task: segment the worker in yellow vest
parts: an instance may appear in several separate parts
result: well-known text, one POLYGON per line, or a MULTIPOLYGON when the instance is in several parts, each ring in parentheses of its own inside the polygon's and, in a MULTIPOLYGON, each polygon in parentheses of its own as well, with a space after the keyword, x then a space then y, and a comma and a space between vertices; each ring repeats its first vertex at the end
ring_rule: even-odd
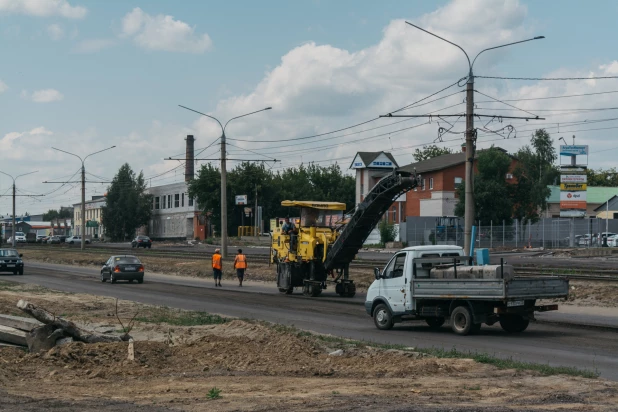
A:
POLYGON ((247 261, 246 256, 242 253, 242 249, 238 249, 238 253, 235 258, 234 263, 234 268, 236 269, 237 275, 239 282, 239 286, 242 287, 242 285, 244 278, 245 272, 247 268, 247 261))
POLYGON ((217 287, 221 287, 222 267, 222 257, 220 253, 220 249, 216 248, 214 253, 212 257, 212 262, 213 274, 215 282, 215 286, 217 287))

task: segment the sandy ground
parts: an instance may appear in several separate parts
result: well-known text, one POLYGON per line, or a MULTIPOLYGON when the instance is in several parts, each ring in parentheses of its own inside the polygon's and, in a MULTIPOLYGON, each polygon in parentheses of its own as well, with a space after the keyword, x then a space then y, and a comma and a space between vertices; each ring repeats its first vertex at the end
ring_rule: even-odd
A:
MULTIPOLYGON (((72 343, 41 354, 29 354, 20 348, 0 348, 0 410, 34 411, 51 409, 62 411, 102 410, 195 411, 493 411, 615 411, 618 403, 618 384, 600 379, 589 379, 564 376, 543 376, 535 372, 504 370, 463 359, 438 359, 414 351, 385 349, 317 337, 286 328, 240 320, 230 320, 224 323, 179 327, 187 318, 198 314, 145 305, 127 301, 118 301, 118 315, 125 325, 138 312, 138 317, 131 334, 136 340, 134 361, 127 360, 127 343, 93 344, 72 343), (210 399, 207 394, 214 388, 220 389, 220 399, 210 399), (329 355, 340 348, 341 356, 329 355)), ((61 293, 34 286, 0 282, 0 313, 21 314, 15 305, 20 297, 101 333, 119 333, 121 328, 115 313, 115 300, 91 295, 61 293)))

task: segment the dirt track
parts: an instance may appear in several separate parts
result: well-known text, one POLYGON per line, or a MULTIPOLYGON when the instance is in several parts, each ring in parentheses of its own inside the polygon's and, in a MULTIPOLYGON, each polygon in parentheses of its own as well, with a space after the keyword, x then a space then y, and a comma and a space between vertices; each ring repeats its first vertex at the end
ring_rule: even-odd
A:
MULTIPOLYGON (((45 354, 28 354, 18 349, 0 349, 0 410, 32 410, 51 409, 65 411, 102 410, 183 410, 191 411, 276 410, 344 410, 487 411, 570 410, 611 411, 618 402, 618 384, 602 380, 559 376, 543 376, 538 373, 496 368, 463 359, 437 359, 413 351, 387 350, 337 340, 321 339, 291 329, 238 320, 217 324, 185 326, 188 313, 123 301, 119 302, 119 315, 125 322, 139 310, 138 321, 132 334, 136 339, 136 361, 127 361, 127 343, 86 345, 78 343, 56 348, 45 354), (221 399, 209 400, 206 394, 214 387, 221 389, 221 399), (329 356, 337 348, 343 351, 342 356, 329 356)), ((58 293, 37 287, 6 284, 0 290, 0 312, 19 313, 14 304, 20 297, 100 331, 114 332, 120 328, 114 314, 114 300, 90 295, 58 293)))

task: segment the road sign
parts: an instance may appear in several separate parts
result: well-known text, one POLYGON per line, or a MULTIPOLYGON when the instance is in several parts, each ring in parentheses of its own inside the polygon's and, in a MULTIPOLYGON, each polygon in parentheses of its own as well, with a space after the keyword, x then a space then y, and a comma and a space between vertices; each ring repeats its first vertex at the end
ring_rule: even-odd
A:
POLYGON ((247 195, 236 195, 235 198, 235 204, 238 205, 246 205, 247 203, 247 195))

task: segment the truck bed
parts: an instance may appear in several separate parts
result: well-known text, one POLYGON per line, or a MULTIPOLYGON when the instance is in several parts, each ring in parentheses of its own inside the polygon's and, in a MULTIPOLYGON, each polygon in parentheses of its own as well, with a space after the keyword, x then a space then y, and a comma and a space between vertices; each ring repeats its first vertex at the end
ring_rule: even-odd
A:
POLYGON ((552 276, 514 278, 509 280, 497 279, 414 279, 412 287, 412 294, 414 298, 425 299, 460 299, 493 300, 536 299, 549 298, 564 298, 568 296, 568 279, 552 276))

